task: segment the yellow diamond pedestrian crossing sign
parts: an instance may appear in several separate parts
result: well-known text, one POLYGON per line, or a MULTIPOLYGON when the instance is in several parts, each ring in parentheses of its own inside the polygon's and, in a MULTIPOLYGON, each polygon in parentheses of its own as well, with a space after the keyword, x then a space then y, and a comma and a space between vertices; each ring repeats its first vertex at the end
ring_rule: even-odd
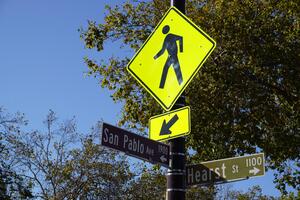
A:
POLYGON ((166 111, 170 110, 176 101, 198 71, 207 58, 212 52, 216 45, 215 41, 177 9, 175 7, 171 7, 164 16, 155 29, 129 63, 127 68, 130 73, 159 103, 166 111))
POLYGON ((162 141, 171 139, 187 135, 190 133, 191 129, 190 124, 191 124, 190 115, 190 107, 187 106, 185 107, 158 115, 154 116, 149 119, 149 137, 150 139, 158 141, 162 141))

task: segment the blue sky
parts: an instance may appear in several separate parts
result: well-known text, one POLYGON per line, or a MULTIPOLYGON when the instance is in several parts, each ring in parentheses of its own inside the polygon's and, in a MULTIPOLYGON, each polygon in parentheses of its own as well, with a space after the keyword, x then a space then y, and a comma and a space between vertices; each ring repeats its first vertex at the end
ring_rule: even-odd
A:
POLYGON ((47 113, 50 108, 56 111, 61 118, 68 118, 76 115, 80 126, 84 131, 95 122, 101 118, 112 123, 116 121, 117 117, 120 112, 120 106, 112 103, 108 91, 101 89, 97 84, 96 80, 84 76, 84 73, 87 69, 83 61, 83 56, 90 55, 100 58, 109 55, 116 50, 112 48, 101 54, 93 54, 93 52, 85 49, 83 43, 80 39, 77 29, 86 25, 88 19, 93 19, 101 22, 103 19, 104 6, 103 1, 92 0, 88 3, 81 1, 63 0, 65 1, 54 0, 50 1, 40 0, 19 1, 15 0, 0 0, 0 27, 1 31, 0 44, 0 66, 1 70, 0 79, 0 85, 1 91, 5 91, 1 96, 1 104, 7 108, 10 112, 20 111, 26 113, 27 117, 30 121, 32 126, 38 126, 47 113))
MULTIPOLYGON (((50 109, 54 110, 62 120, 76 116, 80 132, 88 132, 89 128, 101 119, 108 123, 115 124, 120 116, 121 104, 116 104, 111 100, 109 91, 102 89, 93 78, 83 76, 87 69, 82 58, 86 56, 99 60, 111 55, 116 55, 120 51, 117 45, 111 45, 103 52, 99 53, 85 49, 77 30, 81 26, 86 27, 87 21, 93 19, 99 23, 103 21, 105 4, 115 4, 122 1, 108 0, 91 0, 87 1, 79 0, 53 0, 49 1, 43 0, 0 0, 0 88, 2 92, 0 98, 0 104, 12 113, 19 111, 24 112, 29 120, 31 129, 41 129, 43 120, 50 109)), ((272 174, 268 172, 266 176, 238 182, 232 184, 234 188, 246 191, 251 185, 262 185, 264 194, 279 195, 272 182, 272 174)))

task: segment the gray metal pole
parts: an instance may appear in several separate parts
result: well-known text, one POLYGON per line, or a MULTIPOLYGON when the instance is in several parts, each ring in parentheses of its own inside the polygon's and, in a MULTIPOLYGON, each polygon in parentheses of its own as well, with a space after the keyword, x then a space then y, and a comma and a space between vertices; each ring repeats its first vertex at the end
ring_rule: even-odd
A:
MULTIPOLYGON (((178 137, 180 138, 176 138, 169 141, 170 149, 170 162, 169 169, 167 175, 167 200, 185 200, 186 187, 185 174, 185 138, 183 137, 178 137)), ((185 106, 185 97, 181 96, 177 101, 173 108, 173 109, 177 109, 181 107, 185 106)))
MULTIPOLYGON (((183 137, 179 137, 181 138, 176 138, 169 141, 170 149, 170 162, 169 169, 167 175, 167 185, 166 200, 185 200, 186 187, 185 174, 185 138, 183 137)), ((185 0, 171 0, 171 6, 175 7, 183 13, 185 14, 185 0)), ((177 101, 172 109, 177 109, 185 106, 186 104, 184 95, 181 95, 177 101)))
POLYGON ((179 10, 184 14, 185 14, 185 0, 171 0, 171 6, 173 6, 177 8, 179 10))

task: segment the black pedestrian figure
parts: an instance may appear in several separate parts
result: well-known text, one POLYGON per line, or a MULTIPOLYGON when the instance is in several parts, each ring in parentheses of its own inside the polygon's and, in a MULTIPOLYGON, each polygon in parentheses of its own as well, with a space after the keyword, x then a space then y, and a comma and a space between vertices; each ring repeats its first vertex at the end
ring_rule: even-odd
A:
POLYGON ((154 59, 156 59, 161 56, 164 52, 166 49, 168 53, 168 57, 163 69, 159 88, 164 88, 165 83, 169 67, 170 67, 172 64, 175 71, 179 85, 181 84, 183 80, 179 62, 178 59, 177 53, 178 53, 177 43, 175 42, 179 41, 180 52, 183 52, 183 37, 169 33, 168 35, 167 33, 169 32, 170 28, 168 25, 165 25, 162 30, 163 34, 167 34, 164 41, 162 48, 154 57, 154 59))

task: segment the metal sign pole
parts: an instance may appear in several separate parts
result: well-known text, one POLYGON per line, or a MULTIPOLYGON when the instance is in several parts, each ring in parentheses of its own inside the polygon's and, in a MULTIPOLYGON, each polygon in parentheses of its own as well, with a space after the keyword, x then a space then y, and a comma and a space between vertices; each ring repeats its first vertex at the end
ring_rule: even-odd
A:
MULTIPOLYGON (((166 200, 185 200, 186 189, 185 170, 185 138, 183 137, 178 137, 180 138, 176 138, 169 141, 170 149, 170 162, 169 169, 167 175, 167 185, 166 200)), ((171 0, 171 6, 175 7, 184 14, 185 14, 185 0, 171 0)), ((177 101, 172 109, 172 110, 180 108, 185 106, 186 104, 184 95, 181 95, 179 99, 177 101)))
MULTIPOLYGON (((170 165, 170 169, 168 170, 167 179, 167 200, 185 200, 186 187, 185 174, 185 140, 184 136, 179 138, 173 139, 169 141, 170 147, 170 156, 171 160, 170 165)), ((184 14, 185 14, 185 0, 171 0, 171 6, 174 6, 184 14)), ((177 101, 174 106, 173 109, 177 109, 185 106, 185 97, 183 94, 177 101)))
MULTIPOLYGON (((169 169, 167 175, 167 200, 185 200, 186 186, 185 176, 186 172, 185 171, 185 138, 183 137, 173 139, 169 140, 170 150, 170 162, 169 169)), ((185 97, 182 95, 177 101, 173 109, 176 109, 184 106, 185 104, 185 97)))
MULTIPOLYGON (((186 189, 185 172, 185 138, 183 137, 178 137, 180 138, 176 138, 169 141, 170 147, 170 157, 171 159, 169 168, 167 175, 167 186, 166 199, 169 200, 185 200, 186 189)), ((185 14, 185 0, 171 0, 171 6, 175 7, 184 14, 185 14)), ((185 101, 185 96, 181 95, 179 99, 177 101, 172 109, 177 109, 185 106, 186 102, 185 101)))

